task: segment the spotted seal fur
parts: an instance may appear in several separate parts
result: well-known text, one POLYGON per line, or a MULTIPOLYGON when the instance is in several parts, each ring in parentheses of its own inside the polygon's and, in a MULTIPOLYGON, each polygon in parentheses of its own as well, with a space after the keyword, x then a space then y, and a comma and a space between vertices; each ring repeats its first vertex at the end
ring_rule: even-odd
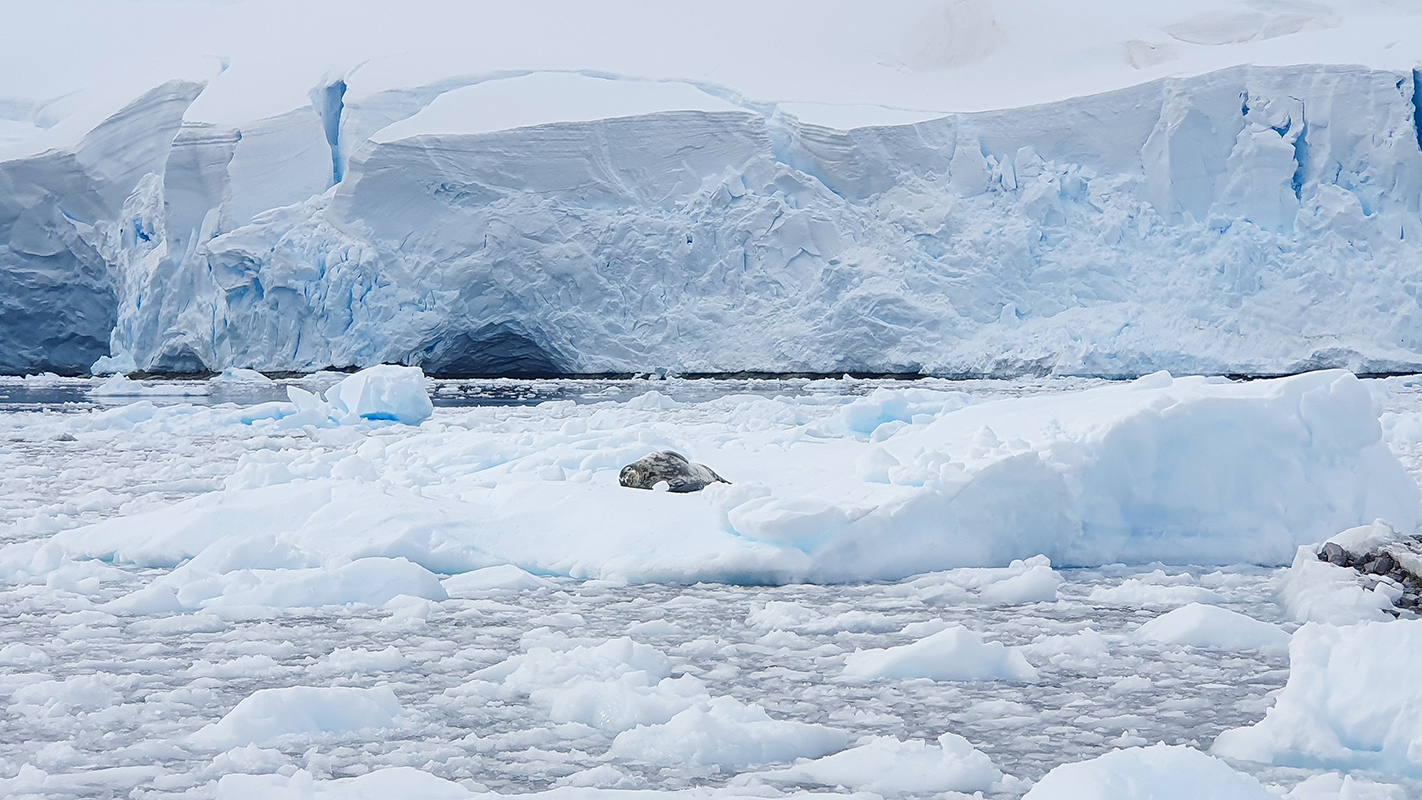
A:
POLYGON ((691 462, 681 454, 671 451, 659 451, 644 457, 622 468, 619 475, 619 482, 622 486, 641 489, 651 489, 658 483, 664 481, 669 485, 669 491, 676 493, 698 492, 713 483, 730 483, 705 465, 691 462))

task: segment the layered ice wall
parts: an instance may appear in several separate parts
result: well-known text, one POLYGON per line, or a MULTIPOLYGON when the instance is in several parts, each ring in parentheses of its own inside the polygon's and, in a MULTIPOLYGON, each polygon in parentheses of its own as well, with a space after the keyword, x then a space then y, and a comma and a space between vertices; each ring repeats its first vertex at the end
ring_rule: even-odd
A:
POLYGON ((172 80, 142 95, 88 133, 75 147, 0 162, 0 372, 10 374, 36 371, 85 372, 97 357, 107 354, 118 305, 117 281, 122 279, 96 247, 95 225, 112 225, 120 216, 126 199, 147 176, 163 172, 173 139, 180 129, 185 111, 203 88, 199 83, 172 80))
POLYGON ((808 124, 795 106, 752 102, 712 85, 559 73, 500 74, 348 98, 342 80, 325 81, 312 92, 310 106, 245 127, 197 123, 149 132, 171 136, 148 167, 109 187, 110 205, 70 228, 85 257, 29 253, 24 235, 11 233, 10 251, 63 291, 38 291, 22 304, 36 319, 7 331, 5 370, 81 369, 111 325, 111 348, 153 372, 222 369, 302 370, 392 362, 450 375, 670 372, 921 372, 952 375, 1207 373, 1279 373, 1332 365, 1370 372, 1422 368, 1422 310, 1416 297, 1422 258, 1422 166, 1414 74, 1337 66, 1238 67, 1034 107, 843 130, 808 124), (575 109, 524 102, 529 97, 578 98, 575 109), (61 364, 53 341, 88 342, 61 364))

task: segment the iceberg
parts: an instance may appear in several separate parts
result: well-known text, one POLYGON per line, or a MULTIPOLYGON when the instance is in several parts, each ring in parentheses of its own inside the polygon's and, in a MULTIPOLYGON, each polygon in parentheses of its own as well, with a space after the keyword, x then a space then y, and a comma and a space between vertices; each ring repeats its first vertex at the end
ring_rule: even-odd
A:
POLYGON ((1406 676, 1412 663, 1422 654, 1422 620, 1404 619, 1387 622, 1363 622, 1346 626, 1309 622, 1295 633, 1289 648, 1290 670, 1288 682, 1263 720, 1252 726, 1224 731, 1216 740, 1211 751, 1224 757, 1289 766, 1375 770, 1414 777, 1422 774, 1422 724, 1418 713, 1422 695, 1406 676))
MULTIPOLYGON (((925 603, 972 601, 993 605, 1049 601, 1056 596, 1056 565, 1290 563, 1301 545, 1382 517, 1409 534, 1422 528, 1422 496, 1387 445, 1366 385, 1346 372, 1318 372, 1282 379, 1244 382, 1159 375, 1083 391, 965 403, 960 393, 913 388, 833 402, 736 396, 678 407, 649 401, 470 412, 461 424, 431 423, 416 427, 359 418, 343 424, 342 446, 313 458, 299 450, 250 452, 217 491, 0 549, 0 573, 42 579, 66 558, 175 569, 155 584, 169 593, 118 601, 136 611, 309 595, 323 603, 384 603, 397 593, 430 598, 488 589, 536 589, 541 582, 521 571, 483 572, 442 585, 430 574, 451 575, 507 564, 539 575, 643 582, 822 583, 886 580, 959 567, 1000 567, 949 580, 927 576, 920 583, 925 603), (685 495, 630 490, 617 484, 618 468, 649 450, 665 446, 712 461, 736 482, 685 495), (864 433, 872 409, 916 406, 911 420, 891 419, 864 433)), ((1092 592, 1092 603, 1177 606, 1221 599, 1204 587, 1176 585, 1161 572, 1092 592)), ((278 432, 307 412, 254 420, 246 409, 215 409, 205 420, 278 432)), ((133 425, 130 416, 160 414, 147 401, 95 414, 81 431, 133 425)), ((767 627, 816 625, 792 604, 765 608, 767 627)), ((161 417, 185 426, 194 412, 174 409, 161 417)), ((330 424, 324 410, 309 424, 330 424)))

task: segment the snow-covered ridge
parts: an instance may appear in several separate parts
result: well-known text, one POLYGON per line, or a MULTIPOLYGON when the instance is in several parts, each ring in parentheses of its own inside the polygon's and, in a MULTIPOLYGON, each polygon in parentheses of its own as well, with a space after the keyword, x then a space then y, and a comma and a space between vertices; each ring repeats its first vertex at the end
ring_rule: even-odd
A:
POLYGON ((161 166, 92 168, 121 174, 104 191, 127 193, 120 211, 80 215, 57 203, 74 230, 70 260, 29 252, 16 209, 5 259, 70 291, 25 294, 25 308, 44 309, 81 288, 94 311, 75 321, 56 313, 15 329, 7 371, 36 370, 55 340, 70 341, 74 354, 42 366, 80 372, 101 352, 95 333, 114 315, 109 348, 153 372, 251 367, 296 371, 384 362, 421 364, 427 372, 464 375, 645 372, 926 372, 951 375, 1140 374, 1163 368, 1179 372, 1279 373, 1332 365, 1370 372, 1422 368, 1422 318, 1411 276, 1422 261, 1422 173, 1415 74, 1336 66, 1240 67, 1039 106, 844 131, 807 124, 773 103, 752 102, 722 86, 568 73, 501 74, 376 93, 347 103, 340 80, 313 89, 311 106, 238 128, 187 121, 177 133, 155 126, 138 151, 167 150, 161 166), (87 283, 69 278, 83 263, 108 267, 87 283), (516 107, 529 90, 557 109, 516 107))

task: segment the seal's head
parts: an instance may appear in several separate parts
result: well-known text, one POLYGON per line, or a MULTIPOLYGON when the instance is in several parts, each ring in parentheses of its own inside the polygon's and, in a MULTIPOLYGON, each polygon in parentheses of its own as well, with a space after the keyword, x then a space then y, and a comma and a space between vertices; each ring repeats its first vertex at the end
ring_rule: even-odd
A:
POLYGON ((675 479, 685 477, 691 466, 689 460, 680 454, 673 451, 660 451, 649 455, 624 467, 619 474, 619 483, 625 487, 649 489, 657 483, 663 481, 673 483, 675 479))

